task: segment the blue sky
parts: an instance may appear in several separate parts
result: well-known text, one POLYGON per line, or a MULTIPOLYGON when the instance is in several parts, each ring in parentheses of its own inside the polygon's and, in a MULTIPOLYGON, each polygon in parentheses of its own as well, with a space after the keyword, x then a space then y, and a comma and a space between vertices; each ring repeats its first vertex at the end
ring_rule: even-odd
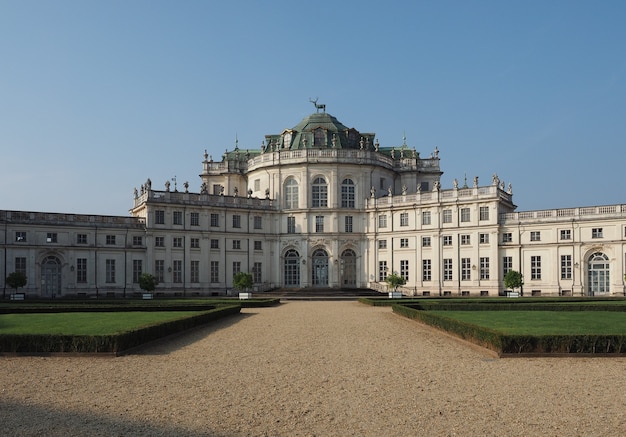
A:
POLYGON ((451 188, 453 179, 479 177, 480 186, 488 184, 494 172, 512 186, 518 210, 527 210, 626 203, 624 173, 626 159, 626 2, 622 1, 327 1, 305 2, 283 1, 63 1, 0 0, 0 209, 126 215, 132 204, 132 191, 150 177, 154 188, 162 189, 166 180, 176 177, 179 187, 187 180, 191 191, 199 191, 204 149, 216 159, 238 139, 240 148, 258 148, 265 135, 291 128, 315 109, 308 99, 317 97, 344 124, 364 132, 375 132, 382 146, 400 145, 405 134, 408 145, 427 155, 437 146, 440 152, 443 188, 451 188))

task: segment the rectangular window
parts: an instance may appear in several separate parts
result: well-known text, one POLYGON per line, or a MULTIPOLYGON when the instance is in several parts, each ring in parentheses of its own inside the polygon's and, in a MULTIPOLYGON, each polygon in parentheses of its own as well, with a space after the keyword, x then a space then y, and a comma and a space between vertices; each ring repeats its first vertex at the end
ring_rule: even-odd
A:
POLYGON ((461 216, 461 222, 470 222, 470 208, 461 208, 460 212, 461 216))
POLYGON ((183 246, 183 238, 181 237, 173 237, 172 242, 172 246, 175 248, 182 248, 183 246))
POLYGON ((87 258, 77 258, 76 261, 76 279, 77 283, 87 283, 87 258))
POLYGON ((155 277, 159 283, 164 282, 164 270, 165 272, 164 264, 164 260, 155 260, 155 277))
POLYGON ((482 205, 479 209, 479 219, 480 221, 484 221, 489 220, 489 207, 483 206, 482 205))
POLYGON ((46 242, 49 243, 57 243, 57 233, 47 233, 46 242))
POLYGON ((442 237, 443 239, 443 246, 452 246, 452 236, 448 235, 442 237))
POLYGON ((79 233, 81 234, 77 234, 76 244, 87 244, 88 240, 87 234, 79 233))
POLYGON ((385 215, 379 215, 379 228, 386 228, 387 226, 387 216, 385 215))
POLYGON ((200 239, 198 238, 192 238, 194 237, 190 238, 190 247, 193 249, 199 249, 200 247, 200 239))
POLYGON ((155 224, 165 224, 165 211, 163 210, 156 210, 155 213, 155 224))
POLYGON ((560 239, 563 240, 571 240, 571 230, 569 229, 562 229, 564 230, 560 230, 560 239))
POLYGON ((409 280, 409 260, 400 260, 400 275, 407 283, 409 280))
POLYGON ((409 246, 409 239, 407 238, 401 238, 400 241, 400 247, 403 248, 408 248, 409 246))
POLYGON ((241 248, 241 240, 233 240, 232 243, 232 248, 235 250, 240 250, 241 248))
POLYGON ((461 280, 471 280, 471 262, 470 258, 461 258, 461 280))
POLYGON ((316 216, 315 219, 315 232, 320 233, 324 232, 324 216, 316 216))
POLYGON ((260 192, 260 179, 255 179, 254 182, 254 191, 258 192, 259 190, 260 192))
POLYGON ((143 242, 143 240, 142 236, 133 236, 132 239, 132 245, 135 246, 141 246, 143 242))
POLYGON ((217 239, 211 239, 210 242, 210 248, 213 249, 219 249, 219 240, 217 239))
POLYGON ((211 261, 210 264, 210 282, 213 283, 218 283, 219 281, 219 262, 217 261, 211 261))
POLYGON ((295 217, 287 217, 287 233, 293 234, 296 233, 296 226, 295 217))
POLYGON ((105 282, 108 283, 115 283, 116 279, 115 272, 115 259, 106 259, 105 262, 105 282))
POLYGON ((424 259, 422 262, 422 280, 425 281, 431 281, 432 275, 432 271, 431 260, 429 259, 424 259))
POLYGON ((443 280, 445 281, 449 281, 453 280, 453 260, 448 258, 444 259, 443 260, 443 280))
POLYGON ((470 235, 466 234, 462 234, 464 235, 461 235, 461 240, 460 244, 463 245, 470 245, 471 243, 470 244, 471 238, 470 240, 470 235))
POLYGON ((452 210, 448 209, 444 210, 443 211, 443 223, 452 223, 452 210))
POLYGON ((572 279, 572 256, 570 255, 562 255, 561 258, 561 279, 567 280, 572 279))
POLYGON ((409 217, 408 213, 401 213, 400 216, 400 226, 408 226, 409 224, 409 217))
POLYGON ((510 256, 504 256, 503 259, 503 276, 513 269, 513 264, 512 257, 510 256))
POLYGON ((603 236, 603 228, 592 228, 592 238, 602 238, 603 236))
POLYGON ((386 249, 387 247, 387 240, 378 240, 378 249, 386 249))
POLYGON ((172 263, 172 274, 173 272, 172 281, 174 283, 182 283, 182 260, 173 260, 172 263))
POLYGON ((489 257, 481 257, 480 260, 480 279, 484 279, 486 280, 490 278, 490 261, 489 257))
POLYGON ((424 192, 430 191, 430 187, 429 182, 425 181, 424 182, 420 182, 421 191, 424 192))
POLYGON ((197 260, 192 260, 190 264, 190 282, 193 283, 199 283, 199 274, 200 262, 197 260))
POLYGON ((422 214, 422 225, 430 225, 431 223, 431 212, 429 211, 423 211, 422 214))
POLYGON ((233 271, 232 269, 233 276, 241 272, 241 262, 239 261, 234 261, 232 265, 233 265, 233 271))
POLYGON ((190 225, 193 226, 199 226, 199 213, 197 212, 191 212, 190 215, 190 225))
POLYGON ((15 272, 26 274, 26 257, 15 257, 15 263, 14 267, 15 272))
POLYGON ((232 227, 235 228, 241 228, 241 216, 237 214, 236 214, 232 216, 232 227))
POLYGON ((427 236, 429 237, 422 237, 422 247, 431 247, 431 237, 427 236))
POLYGON ((262 263, 260 262, 255 262, 252 269, 253 281, 255 283, 262 283, 262 263))
POLYGON ((254 250, 257 251, 261 251, 262 249, 262 241, 256 240, 254 242, 254 250))
POLYGON ((162 236, 156 236, 155 239, 155 247, 165 247, 164 237, 162 236))
POLYGON ((109 245, 115 245, 116 243, 116 236, 114 235, 106 235, 106 244, 109 245))
POLYGON ((387 274, 387 261, 379 261, 379 279, 378 277, 379 282, 383 282, 386 280, 387 274))
POLYGON ((219 214, 215 213, 211 213, 210 216, 210 226, 213 227, 219 227, 219 214))
POLYGON ((254 229, 259 229, 259 230, 263 228, 262 223, 262 216, 254 216, 253 221, 253 225, 254 229))
POLYGON ((480 244, 488 244, 489 242, 489 234, 482 233, 480 234, 479 235, 479 240, 480 244))
POLYGON ((182 225, 183 223, 183 215, 182 211, 174 211, 173 214, 173 224, 176 225, 182 225))
POLYGON ((135 283, 139 283, 139 277, 141 276, 142 272, 142 260, 133 260, 133 265, 132 282, 135 283))
POLYGON ((531 256, 531 279, 534 280, 540 280, 541 278, 541 256, 531 256))
POLYGON ((16 232, 15 233, 15 241, 18 242, 26 242, 26 232, 24 231, 18 231, 16 232))
POLYGON ((213 195, 223 195, 223 193, 222 186, 219 184, 213 184, 213 195))
POLYGON ((530 241, 539 241, 541 240, 540 236, 540 232, 538 231, 531 231, 530 236, 530 241))
POLYGON ((502 234, 502 242, 504 243, 508 243, 512 242, 512 233, 508 232, 502 234))
POLYGON ((380 178, 379 181, 379 188, 382 190, 386 188, 385 186, 386 184, 386 179, 384 178, 380 178))
POLYGON ((345 216, 344 225, 344 231, 347 233, 352 233, 353 231, 353 216, 345 216))

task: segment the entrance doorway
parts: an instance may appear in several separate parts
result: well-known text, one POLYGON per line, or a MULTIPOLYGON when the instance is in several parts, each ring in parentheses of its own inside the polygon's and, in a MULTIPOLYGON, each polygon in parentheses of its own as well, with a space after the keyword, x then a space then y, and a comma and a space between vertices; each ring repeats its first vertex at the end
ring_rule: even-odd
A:
POLYGON ((356 255, 354 251, 350 249, 346 249, 341 256, 341 282, 342 286, 348 288, 352 288, 356 287, 356 255))
POLYGON ((329 268, 328 263, 328 256, 327 252, 323 249, 317 249, 313 252, 312 259, 312 285, 319 287, 328 287, 328 272, 329 268))
POLYGON ((291 249, 286 252, 284 260, 284 286, 300 286, 300 258, 299 253, 295 250, 291 249))
POLYGON ((53 298, 61 295, 61 262, 56 256, 49 256, 42 261, 41 270, 41 292, 44 297, 49 297, 53 298))
POLYGON ((598 252, 591 255, 588 262, 588 296, 595 296, 600 294, 609 293, 610 289, 610 278, 609 259, 605 254, 598 252))

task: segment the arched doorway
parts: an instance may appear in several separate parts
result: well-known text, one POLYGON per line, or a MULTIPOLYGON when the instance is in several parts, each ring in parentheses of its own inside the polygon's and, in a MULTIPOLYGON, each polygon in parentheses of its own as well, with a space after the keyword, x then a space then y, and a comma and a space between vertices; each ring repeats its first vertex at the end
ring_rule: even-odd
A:
POLYGON ((284 259, 284 286, 300 286, 300 255, 296 250, 292 249, 286 252, 284 259))
POLYGON ((351 249, 345 249, 341 256, 341 283, 343 287, 353 288, 356 287, 356 253, 351 249))
POLYGON ((323 249, 316 249, 312 255, 312 285, 319 287, 328 287, 328 269, 329 266, 328 261, 328 256, 327 252, 323 249))
POLYGON ((589 257, 588 266, 588 295, 593 296, 605 293, 609 293, 610 289, 610 270, 609 259, 604 253, 596 252, 589 257))
POLYGON ((45 297, 51 297, 53 298, 61 294, 61 262, 56 256, 48 256, 42 261, 41 268, 41 294, 45 297))

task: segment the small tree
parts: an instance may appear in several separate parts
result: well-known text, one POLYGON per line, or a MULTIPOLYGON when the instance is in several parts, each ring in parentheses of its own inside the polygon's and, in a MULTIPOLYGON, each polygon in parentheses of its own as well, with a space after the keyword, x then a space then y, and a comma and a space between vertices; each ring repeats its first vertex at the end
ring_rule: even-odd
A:
POLYGON ((26 275, 22 272, 12 272, 7 276, 6 280, 6 284, 13 288, 17 293, 17 289, 23 287, 27 284, 27 279, 26 275))
POLYGON ((388 288, 392 288, 394 292, 397 291, 398 286, 404 285, 406 283, 405 279, 401 276, 394 272, 386 277, 385 281, 387 284, 388 288))
POLYGON ((509 270, 504 277, 504 283, 505 287, 510 289, 515 290, 515 288, 521 288, 523 285, 523 277, 521 273, 517 271, 513 270, 509 270))
POLYGON ((233 277, 233 287, 240 292, 243 292, 248 289, 252 287, 253 283, 253 279, 252 274, 243 272, 237 272, 233 277))
POLYGON ((143 273, 139 276, 139 285, 141 289, 147 292, 151 292, 155 290, 157 285, 158 285, 158 281, 155 276, 149 273, 143 273))

